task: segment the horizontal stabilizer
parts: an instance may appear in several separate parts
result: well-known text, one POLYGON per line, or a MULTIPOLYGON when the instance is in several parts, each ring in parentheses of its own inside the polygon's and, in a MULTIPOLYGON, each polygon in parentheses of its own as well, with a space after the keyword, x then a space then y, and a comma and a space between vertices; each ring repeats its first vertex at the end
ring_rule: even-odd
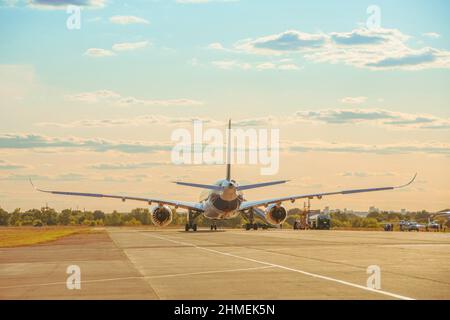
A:
POLYGON ((290 180, 281 180, 277 181, 274 181, 262 183, 252 184, 239 186, 238 185, 237 190, 245 190, 252 189, 269 186, 279 184, 285 183, 289 181, 290 180))
POLYGON ((199 184, 195 183, 179 182, 173 182, 179 185, 187 186, 204 189, 215 190, 222 190, 222 188, 221 186, 213 185, 199 184))

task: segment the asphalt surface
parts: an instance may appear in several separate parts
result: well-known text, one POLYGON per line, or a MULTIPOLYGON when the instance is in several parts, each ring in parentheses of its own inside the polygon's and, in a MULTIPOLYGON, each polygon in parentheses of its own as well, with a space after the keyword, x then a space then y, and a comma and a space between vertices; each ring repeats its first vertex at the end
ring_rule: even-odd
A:
POLYGON ((228 230, 188 232, 171 229, 110 228, 101 233, 71 236, 52 243, 25 247, 0 249, 0 299, 450 299, 450 234, 431 232, 388 232, 358 231, 228 230), (78 265, 81 271, 81 290, 70 290, 65 286, 68 275, 65 271, 69 265, 78 265), (367 288, 367 268, 374 265, 380 268, 380 289, 367 288))

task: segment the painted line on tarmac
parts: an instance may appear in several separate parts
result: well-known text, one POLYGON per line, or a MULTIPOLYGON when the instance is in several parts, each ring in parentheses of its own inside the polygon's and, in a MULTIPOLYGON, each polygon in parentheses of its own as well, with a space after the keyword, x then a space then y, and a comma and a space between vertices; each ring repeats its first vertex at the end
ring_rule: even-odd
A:
POLYGON ((416 300, 410 297, 400 295, 379 289, 375 289, 353 283, 347 281, 336 279, 334 278, 296 269, 268 262, 254 259, 216 250, 199 246, 193 244, 164 237, 149 234, 149 236, 163 240, 170 241, 179 244, 196 248, 202 250, 231 257, 253 262, 286 270, 306 275, 312 277, 333 282, 360 289, 374 293, 380 294, 392 297, 403 300, 416 300))
MULTIPOLYGON (((261 267, 242 268, 234 269, 214 270, 210 271, 194 272, 187 273, 169 274, 153 276, 142 276, 124 277, 112 278, 89 280, 82 280, 81 285, 89 283, 107 282, 114 281, 126 280, 143 279, 154 279, 165 278, 178 277, 189 276, 210 274, 225 273, 234 272, 249 271, 266 269, 273 268, 273 266, 259 266, 261 267)), ((0 289, 27 288, 25 287, 53 286, 54 285, 65 285, 67 282, 52 282, 48 283, 28 284, 23 285, 5 286, 0 287, 0 289)))

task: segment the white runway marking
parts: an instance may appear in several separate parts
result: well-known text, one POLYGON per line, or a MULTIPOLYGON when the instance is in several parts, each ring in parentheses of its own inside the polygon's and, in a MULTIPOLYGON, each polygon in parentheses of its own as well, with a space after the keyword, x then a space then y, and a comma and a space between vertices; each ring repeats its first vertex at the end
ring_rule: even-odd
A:
POLYGON ((272 263, 258 260, 241 256, 235 255, 230 253, 218 251, 213 249, 203 247, 193 244, 151 234, 148 234, 149 236, 163 240, 169 241, 175 243, 192 247, 202 250, 207 251, 214 253, 236 258, 253 262, 261 264, 268 266, 276 267, 281 269, 303 274, 312 277, 324 280, 335 282, 344 285, 352 287, 361 289, 367 291, 392 297, 403 300, 414 300, 416 299, 377 289, 374 289, 342 280, 337 279, 296 269, 272 263))
MULTIPOLYGON (((185 273, 169 274, 154 276, 139 276, 127 277, 111 278, 91 280, 82 280, 81 285, 89 283, 93 283, 104 282, 125 280, 140 279, 153 279, 175 277, 192 276, 197 275, 212 274, 233 272, 248 271, 259 270, 263 269, 274 268, 271 266, 263 266, 259 267, 245 268, 231 269, 217 270, 197 272, 185 273)), ((22 285, 6 286, 0 287, 0 289, 9 289, 17 288, 36 287, 43 286, 62 285, 66 285, 66 282, 52 282, 50 283, 28 284, 22 285)))

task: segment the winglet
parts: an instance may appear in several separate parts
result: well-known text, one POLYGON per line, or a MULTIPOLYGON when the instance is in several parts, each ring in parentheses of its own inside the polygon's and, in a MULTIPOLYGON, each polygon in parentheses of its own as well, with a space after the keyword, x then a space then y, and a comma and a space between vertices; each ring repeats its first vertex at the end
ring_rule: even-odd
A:
POLYGON ((415 174, 411 180, 407 183, 403 185, 398 186, 395 188, 402 188, 408 186, 413 183, 417 176, 417 173, 415 173, 415 174))
POLYGON ((36 191, 49 193, 51 191, 45 191, 47 190, 40 189, 33 184, 35 183, 33 183, 31 178, 29 178, 29 181, 31 185, 36 191))
POLYGON ((37 189, 33 183, 31 178, 29 178, 29 181, 32 187, 36 190, 37 190, 37 189))

